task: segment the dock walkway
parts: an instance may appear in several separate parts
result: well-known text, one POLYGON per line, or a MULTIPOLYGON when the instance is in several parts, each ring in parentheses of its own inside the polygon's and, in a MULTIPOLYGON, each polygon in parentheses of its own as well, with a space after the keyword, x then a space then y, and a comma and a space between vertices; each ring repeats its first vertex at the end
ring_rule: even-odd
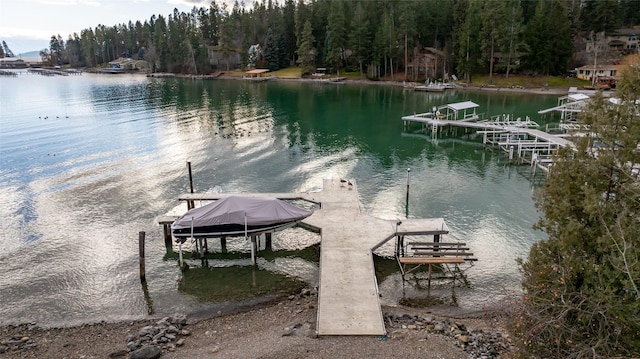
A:
POLYGON ((384 239, 394 237, 395 229, 391 221, 382 220, 361 213, 355 181, 350 180, 351 185, 336 179, 324 179, 323 184, 323 191, 319 193, 322 208, 304 221, 321 229, 320 277, 318 298, 317 335, 382 335, 386 334, 383 318, 381 311, 373 258, 372 248, 384 239))
MULTIPOLYGON (((355 180, 323 179, 323 189, 319 192, 301 193, 239 193, 231 194, 195 193, 180 195, 179 200, 186 201, 215 200, 232 195, 252 197, 268 197, 292 200, 300 199, 320 204, 320 208, 304 220, 303 224, 320 229, 321 238, 320 273, 316 330, 318 335, 385 335, 386 331, 380 305, 378 288, 373 259, 373 250, 397 236, 420 234, 448 233, 448 229, 442 218, 426 219, 406 219, 401 222, 392 220, 384 220, 362 213, 355 180)), ((166 221, 171 218, 159 217, 166 221)))

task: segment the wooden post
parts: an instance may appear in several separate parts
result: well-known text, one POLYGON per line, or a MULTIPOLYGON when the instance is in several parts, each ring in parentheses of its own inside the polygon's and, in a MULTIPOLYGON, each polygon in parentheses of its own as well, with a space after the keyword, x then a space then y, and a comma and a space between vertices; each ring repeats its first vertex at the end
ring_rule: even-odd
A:
POLYGON ((256 238, 255 236, 251 236, 251 262, 254 267, 256 264, 256 238))
POLYGON ((163 224, 163 228, 165 245, 167 252, 172 252, 172 244, 171 225, 169 224, 163 224))
POLYGON ((268 232, 270 233, 265 233, 265 250, 272 250, 272 233, 268 232))
POLYGON ((407 170, 407 179, 406 192, 405 215, 408 219, 409 211, 409 200, 410 180, 410 173, 411 169, 409 167, 407 170))
POLYGON ((145 264, 145 233, 146 232, 143 231, 139 232, 139 258, 140 274, 140 278, 142 284, 146 283, 145 264))
POLYGON ((221 249, 222 253, 226 253, 227 251, 227 245, 226 247, 227 241, 226 236, 222 236, 220 240, 221 240, 221 249))
MULTIPOLYGON (((189 179, 190 189, 190 193, 194 193, 193 179, 192 174, 191 162, 189 161, 188 160, 187 164, 189 179)), ((189 200, 188 202, 187 200, 188 210, 195 208, 195 205, 193 200, 189 200)))

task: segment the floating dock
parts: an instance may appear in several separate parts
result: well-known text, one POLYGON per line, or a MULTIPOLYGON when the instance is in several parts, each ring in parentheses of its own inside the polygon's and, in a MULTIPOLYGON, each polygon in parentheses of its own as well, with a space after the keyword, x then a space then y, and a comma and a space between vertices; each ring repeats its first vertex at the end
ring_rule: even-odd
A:
MULTIPOLYGON (((178 198, 183 201, 215 200, 228 196, 267 197, 289 200, 304 200, 319 204, 321 208, 301 222, 306 225, 318 229, 321 235, 320 272, 316 331, 320 336, 339 335, 385 335, 386 331, 379 300, 379 294, 373 259, 373 251, 392 239, 412 235, 440 233, 449 232, 443 218, 427 219, 405 219, 401 221, 380 219, 366 214, 362 212, 355 180, 324 179, 322 191, 306 193, 236 193, 232 194, 192 193, 183 195, 178 198)), ((172 218, 160 217, 159 222, 165 225, 165 235, 167 224, 172 218)))

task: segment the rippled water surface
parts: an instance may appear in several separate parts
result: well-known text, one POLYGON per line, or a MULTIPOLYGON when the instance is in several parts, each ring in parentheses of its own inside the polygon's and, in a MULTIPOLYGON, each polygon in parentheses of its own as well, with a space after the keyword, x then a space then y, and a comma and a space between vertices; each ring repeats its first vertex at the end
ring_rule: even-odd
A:
MULTIPOLYGON (((530 245, 544 236, 530 229, 537 218, 531 197, 534 192, 527 167, 509 166, 502 152, 485 150, 478 139, 460 135, 434 140, 415 131, 404 132, 400 117, 445 103, 470 100, 481 104, 480 112, 537 116, 535 111, 556 104, 556 97, 455 91, 438 94, 411 91, 396 87, 285 82, 199 81, 180 79, 154 79, 133 75, 93 75, 46 77, 25 74, 0 80, 0 264, 4 272, 0 279, 0 323, 36 322, 47 325, 144 317, 152 300, 155 313, 195 312, 229 305, 207 301, 182 288, 186 285, 174 259, 166 259, 161 227, 154 220, 164 213, 184 211, 176 197, 189 190, 186 162, 192 162, 196 191, 235 192, 284 192, 320 190, 323 177, 356 178, 364 211, 385 219, 405 218, 406 168, 411 168, 409 217, 443 217, 452 231, 446 239, 466 241, 479 260, 467 273, 471 288, 458 291, 459 307, 470 310, 491 305, 518 288, 519 275, 514 259, 527 254, 530 245), (139 280, 138 232, 147 232, 146 260, 148 292, 146 299, 139 280)), ((261 268, 314 283, 317 279, 317 264, 305 258, 281 258, 259 261, 261 268)), ((317 243, 318 236, 299 229, 276 234, 274 249, 299 249, 317 243)), ((404 295, 422 295, 411 288, 404 288, 397 272, 379 279, 383 303, 394 303, 404 295)), ((391 245, 380 248, 380 255, 391 255, 391 245)), ((229 266, 228 261, 212 261, 211 266, 229 266)), ((246 259, 230 263, 248 265, 246 259)), ((231 244, 246 248, 247 243, 231 244)))

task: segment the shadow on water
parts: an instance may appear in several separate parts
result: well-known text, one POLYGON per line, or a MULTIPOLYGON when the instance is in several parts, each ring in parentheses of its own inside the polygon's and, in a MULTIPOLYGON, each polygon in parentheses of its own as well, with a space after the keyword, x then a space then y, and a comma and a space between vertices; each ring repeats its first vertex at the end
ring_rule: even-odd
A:
POLYGON ((231 266, 229 267, 192 267, 185 271, 178 285, 180 291, 193 296, 202 301, 212 302, 233 301, 241 300, 268 294, 281 293, 296 293, 306 286, 305 282, 289 276, 250 266, 231 266))
MULTIPOLYGON (((309 285, 306 280, 300 277, 295 273, 285 273, 281 270, 274 269, 270 264, 280 260, 285 261, 304 261, 307 266, 311 266, 317 269, 319 261, 319 246, 315 245, 301 250, 265 250, 258 252, 259 261, 256 267, 249 264, 250 254, 241 252, 219 253, 206 253, 202 259, 197 251, 188 253, 184 256, 189 265, 188 269, 184 270, 178 284, 178 290, 194 297, 203 302, 218 302, 239 301, 269 295, 298 293, 305 287, 309 285)), ((178 255, 174 253, 167 253, 164 259, 177 260, 178 255)))

